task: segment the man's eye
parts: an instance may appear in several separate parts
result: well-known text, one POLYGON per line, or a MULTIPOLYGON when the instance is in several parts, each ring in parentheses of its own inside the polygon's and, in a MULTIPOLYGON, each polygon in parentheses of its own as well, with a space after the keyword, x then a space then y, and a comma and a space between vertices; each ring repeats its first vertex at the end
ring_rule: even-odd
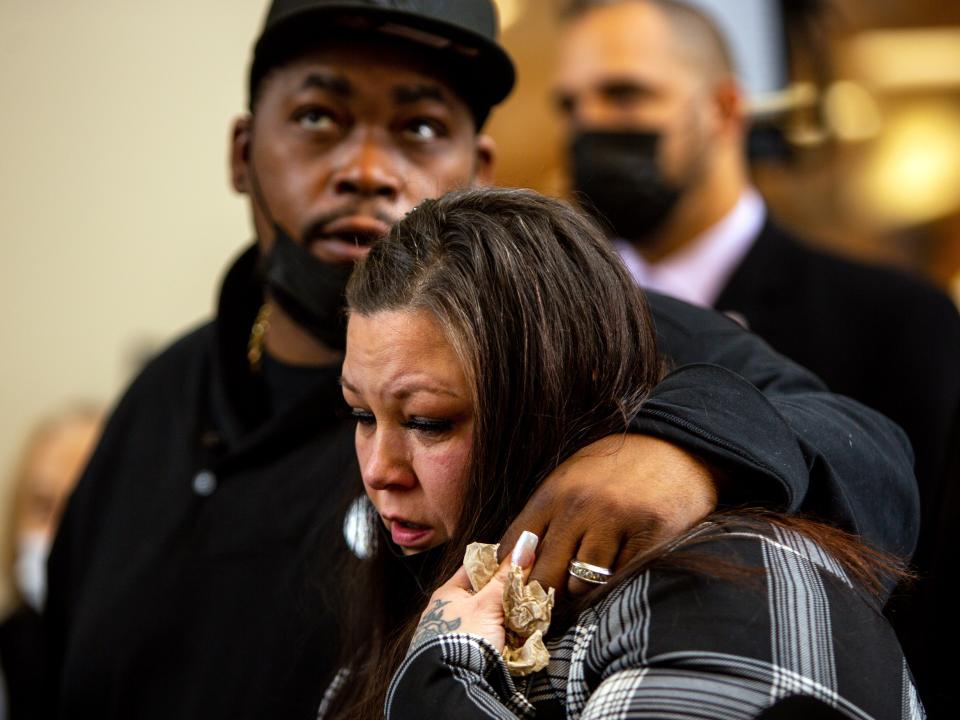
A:
POLYGON ((314 132, 319 132, 328 131, 336 127, 336 119, 332 112, 319 108, 310 108, 301 112, 296 116, 296 120, 302 128, 314 132))
POLYGON ((418 118, 411 121, 405 126, 404 130, 407 135, 418 141, 431 141, 449 136, 449 132, 445 124, 435 119, 423 118, 418 118))
POLYGON ((351 415, 358 425, 369 426, 373 426, 375 423, 375 417, 371 412, 355 408, 351 409, 351 415))
POLYGON ((577 100, 573 96, 564 94, 557 94, 554 99, 554 104, 557 111, 562 117, 572 117, 575 113, 577 104, 577 100))
POLYGON ((628 107, 636 105, 647 100, 652 96, 652 92, 650 88, 645 86, 629 83, 613 83, 602 88, 602 94, 604 99, 612 104, 622 107, 628 107))
POLYGON ((432 437, 443 435, 451 430, 453 426, 453 422, 449 420, 427 418, 421 417, 414 417, 404 423, 404 426, 421 434, 432 437))

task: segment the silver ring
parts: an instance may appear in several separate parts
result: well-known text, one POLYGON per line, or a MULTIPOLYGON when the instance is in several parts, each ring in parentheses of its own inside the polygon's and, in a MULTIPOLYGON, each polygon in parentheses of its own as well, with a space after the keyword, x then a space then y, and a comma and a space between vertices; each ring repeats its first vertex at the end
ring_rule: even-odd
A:
POLYGON ((570 563, 568 567, 568 573, 572 576, 584 581, 588 583, 600 585, 606 584, 608 580, 613 574, 610 569, 603 567, 594 565, 574 559, 570 563))

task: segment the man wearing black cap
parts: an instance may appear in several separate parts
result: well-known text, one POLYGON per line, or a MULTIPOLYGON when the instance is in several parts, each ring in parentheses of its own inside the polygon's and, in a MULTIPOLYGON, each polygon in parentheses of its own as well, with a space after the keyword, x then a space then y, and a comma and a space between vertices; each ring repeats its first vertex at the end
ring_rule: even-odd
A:
MULTIPOLYGON (((60 718, 313 718, 339 648, 335 623, 339 561, 348 551, 343 532, 346 507, 358 492, 351 426, 341 419, 337 378, 343 343, 341 295, 352 262, 372 240, 420 201, 459 186, 489 182, 494 148, 479 131, 491 107, 510 93, 513 65, 496 42, 496 21, 491 0, 381 1, 274 0, 255 51, 250 90, 251 114, 236 121, 231 148, 233 186, 249 196, 258 242, 238 259, 225 277, 216 320, 177 342, 147 367, 120 402, 64 516, 50 563, 51 702, 60 718)), ((724 319, 656 296, 651 301, 663 347, 678 368, 657 389, 618 452, 580 453, 558 469, 514 525, 544 537, 535 575, 552 585, 566 584, 570 558, 613 568, 645 542, 679 531, 722 502, 762 501, 774 507, 818 512, 892 550, 909 552, 915 534, 909 452, 899 431, 878 415, 824 392, 818 381, 724 319), (889 506, 906 507, 901 525, 888 521, 889 506), (865 481, 884 489, 879 501, 865 481)))

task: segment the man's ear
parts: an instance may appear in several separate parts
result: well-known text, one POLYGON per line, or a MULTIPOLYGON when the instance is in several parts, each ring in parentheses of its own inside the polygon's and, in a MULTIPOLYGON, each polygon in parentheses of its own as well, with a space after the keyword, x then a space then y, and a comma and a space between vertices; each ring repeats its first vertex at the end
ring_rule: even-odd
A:
POLYGON ((476 159, 475 163, 474 184, 481 187, 493 185, 494 179, 494 168, 496 157, 496 144, 492 137, 482 134, 476 137, 475 146, 476 159))
POLYGON ((251 150, 252 128, 253 121, 251 115, 245 115, 236 119, 233 126, 229 155, 231 182, 236 192, 247 195, 250 191, 249 176, 249 159, 251 150))
POLYGON ((713 102, 715 110, 718 131, 725 134, 732 132, 739 134, 743 133, 746 125, 746 103, 743 91, 736 79, 731 75, 717 82, 713 90, 713 102))

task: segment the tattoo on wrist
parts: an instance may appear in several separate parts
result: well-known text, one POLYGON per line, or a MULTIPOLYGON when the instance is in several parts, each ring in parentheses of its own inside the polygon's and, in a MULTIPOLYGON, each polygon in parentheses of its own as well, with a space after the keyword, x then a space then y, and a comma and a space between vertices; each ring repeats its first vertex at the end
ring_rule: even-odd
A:
POLYGON ((415 631, 411 644, 411 649, 415 648, 427 641, 440 635, 456 631, 461 626, 461 618, 443 619, 443 609, 451 601, 436 600, 433 606, 425 612, 415 631))

